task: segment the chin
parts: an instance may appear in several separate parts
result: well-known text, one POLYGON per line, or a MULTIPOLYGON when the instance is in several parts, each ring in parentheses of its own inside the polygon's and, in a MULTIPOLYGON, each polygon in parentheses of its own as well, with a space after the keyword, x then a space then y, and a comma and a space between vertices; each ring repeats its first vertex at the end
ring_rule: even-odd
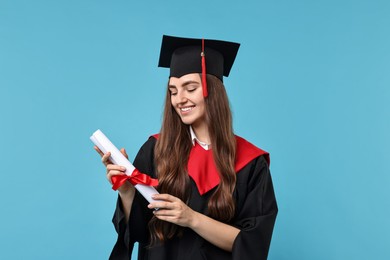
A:
POLYGON ((193 123, 193 121, 191 120, 182 119, 181 121, 185 124, 188 125, 192 125, 193 123))

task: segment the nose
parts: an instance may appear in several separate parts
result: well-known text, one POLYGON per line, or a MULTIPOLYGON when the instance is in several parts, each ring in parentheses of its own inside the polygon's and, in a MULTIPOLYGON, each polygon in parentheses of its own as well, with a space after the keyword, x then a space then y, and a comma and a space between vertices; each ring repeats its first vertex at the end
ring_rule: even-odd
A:
POLYGON ((180 103, 184 103, 188 101, 187 97, 186 96, 185 91, 179 91, 178 94, 178 102, 180 103))

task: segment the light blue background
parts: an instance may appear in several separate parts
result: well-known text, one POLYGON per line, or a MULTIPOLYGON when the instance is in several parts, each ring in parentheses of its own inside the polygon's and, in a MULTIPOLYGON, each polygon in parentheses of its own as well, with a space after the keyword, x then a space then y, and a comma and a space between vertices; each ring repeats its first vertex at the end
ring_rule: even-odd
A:
POLYGON ((116 196, 105 178, 105 171, 88 138, 97 128, 102 129, 117 146, 126 147, 132 159, 148 135, 159 132, 163 97, 169 71, 157 68, 157 64, 162 35, 214 38, 235 41, 242 43, 235 65, 225 83, 233 107, 235 132, 271 153, 271 169, 280 210, 275 227, 269 259, 325 259, 390 259, 390 152, 390 2, 386 0, 254 1, 154 1, 116 1, 68 0, 56 1, 0 0, 0 158, 1 162, 0 201, 0 259, 107 259, 116 238, 111 222, 116 196))

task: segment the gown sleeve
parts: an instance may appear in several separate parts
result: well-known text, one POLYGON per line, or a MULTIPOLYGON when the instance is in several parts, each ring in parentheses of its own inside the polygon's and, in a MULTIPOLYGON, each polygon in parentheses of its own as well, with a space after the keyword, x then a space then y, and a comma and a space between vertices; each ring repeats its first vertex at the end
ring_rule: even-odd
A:
POLYGON ((245 167, 242 171, 244 178, 238 180, 242 183, 237 183, 238 196, 239 198, 237 208, 238 211, 234 223, 235 226, 241 230, 235 240, 233 245, 232 256, 232 260, 240 260, 244 259, 259 260, 267 259, 271 238, 276 217, 278 210, 269 168, 264 156, 260 156, 245 167))
MULTIPOLYGON (((115 260, 130 259, 135 241, 139 243, 139 255, 143 254, 145 246, 149 243, 148 240, 149 238, 148 223, 152 216, 153 215, 151 210, 147 208, 148 203, 138 191, 136 191, 130 214, 128 223, 125 223, 125 215, 122 206, 122 202, 119 195, 118 196, 116 207, 112 221, 118 236, 117 241, 112 251, 109 260, 115 260)), ((141 172, 149 175, 154 178, 153 150, 155 142, 151 137, 140 149, 133 163, 134 166, 141 172)))

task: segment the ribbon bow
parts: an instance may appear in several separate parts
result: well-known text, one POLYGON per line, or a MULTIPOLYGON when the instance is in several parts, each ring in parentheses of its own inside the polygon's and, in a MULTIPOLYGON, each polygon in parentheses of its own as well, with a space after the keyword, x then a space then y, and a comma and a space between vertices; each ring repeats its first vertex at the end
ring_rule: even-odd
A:
POLYGON ((115 175, 111 178, 113 185, 111 189, 116 190, 120 187, 127 181, 129 181, 132 185, 141 184, 149 186, 157 186, 158 184, 158 180, 152 178, 148 175, 142 173, 136 169, 135 168, 131 175, 115 175))

